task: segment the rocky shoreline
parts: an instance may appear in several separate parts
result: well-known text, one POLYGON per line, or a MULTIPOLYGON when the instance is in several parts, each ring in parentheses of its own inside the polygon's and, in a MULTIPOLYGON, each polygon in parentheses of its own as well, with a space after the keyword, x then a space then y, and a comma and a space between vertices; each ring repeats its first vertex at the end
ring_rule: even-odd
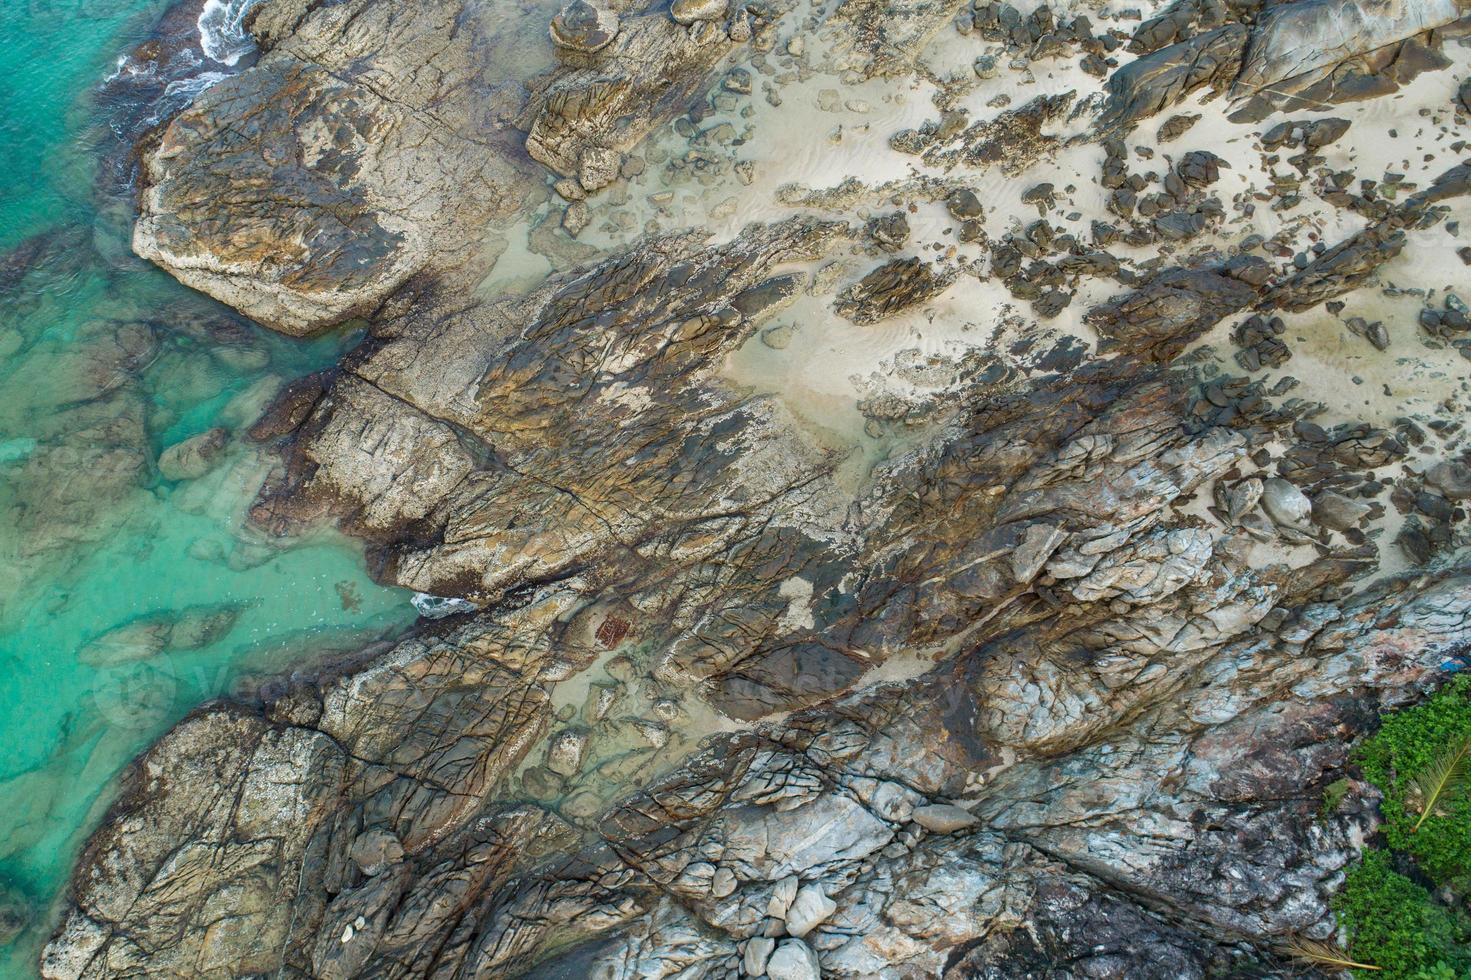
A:
POLYGON ((156 975, 227 977, 1262 977, 1306 974, 1287 945, 1336 933, 1328 901, 1378 822, 1374 788, 1356 781, 1325 806, 1356 738, 1464 663, 1471 637, 1466 408, 1471 316, 1454 290, 1467 192, 1464 11, 1450 0, 1023 4, 944 0, 527 2, 516 14, 473 0, 264 0, 249 15, 259 60, 206 91, 144 142, 136 252, 270 328, 303 336, 361 317, 369 333, 337 368, 287 385, 251 433, 282 456, 251 517, 276 534, 329 520, 371 543, 376 576, 464 609, 329 671, 200 708, 139 759, 74 873, 67 914, 40 963, 47 979, 156 975))

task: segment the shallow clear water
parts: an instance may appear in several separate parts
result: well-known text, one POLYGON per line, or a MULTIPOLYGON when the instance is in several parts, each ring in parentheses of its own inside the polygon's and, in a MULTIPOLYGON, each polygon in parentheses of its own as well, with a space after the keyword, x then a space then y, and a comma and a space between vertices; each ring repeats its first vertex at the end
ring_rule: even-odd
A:
POLYGON ((305 541, 275 542, 244 527, 243 514, 270 462, 241 435, 279 383, 328 364, 350 338, 331 337, 305 344, 269 335, 130 256, 127 247, 129 200, 98 181, 100 155, 116 149, 95 91, 125 50, 145 38, 168 4, 160 0, 7 0, 0 4, 0 174, 0 385, 0 923, 11 909, 28 918, 23 932, 0 950, 0 978, 35 976, 35 956, 77 850, 106 807, 113 779, 128 760, 195 705, 258 677, 402 627, 415 616, 406 592, 375 586, 366 576, 360 548, 326 532, 305 541), (166 480, 157 463, 163 449, 216 426, 232 433, 224 453, 204 476, 166 480))

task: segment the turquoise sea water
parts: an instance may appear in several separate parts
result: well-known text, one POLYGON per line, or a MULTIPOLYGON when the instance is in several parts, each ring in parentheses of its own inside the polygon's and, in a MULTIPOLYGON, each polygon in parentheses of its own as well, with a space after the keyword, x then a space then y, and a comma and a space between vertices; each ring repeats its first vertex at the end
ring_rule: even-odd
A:
POLYGON ((192 707, 262 676, 402 627, 414 618, 407 593, 374 585, 366 576, 360 548, 328 532, 301 541, 275 542, 243 526, 243 514, 270 461, 240 436, 280 382, 329 364, 350 337, 330 337, 308 343, 271 336, 132 257, 126 247, 131 201, 116 181, 97 180, 103 155, 120 160, 97 85, 114 70, 119 55, 147 37, 168 6, 165 0, 2 0, 0 9, 0 269, 0 917, 0 977, 30 977, 76 851, 105 809, 114 777, 127 761, 192 707), (164 448, 217 426, 232 434, 222 457, 207 474, 190 479, 165 480, 157 463, 164 448))

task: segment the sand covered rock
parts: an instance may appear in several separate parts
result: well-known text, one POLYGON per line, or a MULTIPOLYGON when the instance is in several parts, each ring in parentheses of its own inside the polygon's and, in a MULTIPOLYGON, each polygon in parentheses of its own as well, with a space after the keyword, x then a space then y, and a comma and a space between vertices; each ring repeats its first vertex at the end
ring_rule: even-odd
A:
POLYGON ((876 268, 840 294, 836 306, 838 312, 859 324, 874 323, 934 297, 943 292, 949 282, 942 276, 937 276, 932 267, 918 258, 895 259, 876 268))
POLYGON ((820 476, 830 466, 816 449, 762 438, 787 423, 778 404, 729 398, 710 382, 719 357, 750 337, 796 288, 780 264, 813 258, 844 231, 836 224, 795 220, 754 232, 712 250, 693 233, 654 241, 581 274, 556 277, 521 302, 481 304, 456 313, 447 321, 411 313, 399 340, 355 366, 317 405, 305 425, 286 483, 256 507, 258 519, 282 528, 291 511, 308 516, 323 507, 340 514, 362 533, 391 544, 388 575, 423 592, 486 600, 599 563, 604 553, 715 555, 772 512, 801 498, 820 525, 832 521, 820 476), (418 528, 420 546, 407 542, 409 529, 418 528), (605 368, 591 371, 593 352, 605 368))
POLYGON ((1346 0, 1308 0, 1290 4, 1269 4, 1253 24, 1227 22, 1192 34, 1190 28, 1218 18, 1200 18, 1195 3, 1175 4, 1169 13, 1145 23, 1134 35, 1131 47, 1142 56, 1111 74, 1108 83, 1110 105, 1103 122, 1107 128, 1127 127, 1173 106, 1204 87, 1242 101, 1259 95, 1267 106, 1283 101, 1295 109, 1319 109, 1330 102, 1391 93, 1430 64, 1410 66, 1415 57, 1399 46, 1466 17, 1466 9, 1456 0, 1346 0), (1364 58, 1378 61, 1357 79, 1333 77, 1336 69, 1364 58), (1375 73, 1385 75, 1385 84, 1374 85, 1375 73))
POLYGON ((1263 264, 1244 261, 1211 270, 1169 269, 1152 278, 1135 291, 1090 312, 1089 319, 1111 345, 1136 353, 1146 353, 1161 359, 1168 359, 1222 319, 1245 308, 1257 299, 1257 289, 1252 280, 1265 270, 1263 264))
POLYGON ((1285 79, 1322 70, 1360 54, 1377 49, 1445 25, 1466 15, 1465 6, 1456 0, 1394 0, 1388 3, 1377 0, 1307 0, 1298 3, 1268 6, 1254 28, 1247 53, 1232 90, 1238 95, 1265 88, 1285 79))
POLYGON ((670 5, 670 14, 677 23, 688 25, 703 21, 712 21, 724 17, 729 5, 727 0, 674 0, 670 5))

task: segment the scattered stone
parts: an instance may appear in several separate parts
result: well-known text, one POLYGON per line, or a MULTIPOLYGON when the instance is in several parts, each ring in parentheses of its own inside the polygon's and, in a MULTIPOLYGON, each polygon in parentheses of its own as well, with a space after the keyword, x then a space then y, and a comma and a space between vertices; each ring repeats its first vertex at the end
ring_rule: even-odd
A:
MULTIPOLYGON (((931 832, 941 834, 948 834, 971 828, 979 823, 979 819, 968 811, 950 804, 930 804, 914 808, 912 819, 922 827, 931 832)), ((1062 539, 1060 534, 1056 540, 1062 539)))
POLYGON ((1351 332, 1366 339, 1377 349, 1381 351, 1387 350, 1390 344, 1390 339, 1386 326, 1380 321, 1369 322, 1361 317, 1351 317, 1345 323, 1351 332))
POLYGON ((1312 511, 1311 501, 1295 485, 1281 478, 1271 478, 1263 482, 1262 507, 1270 518, 1278 525, 1285 528, 1302 528, 1308 524, 1312 511))
POLYGON ((1424 526, 1416 517, 1410 517, 1405 522, 1395 539, 1396 543, 1414 565, 1424 565, 1434 557, 1436 548, 1424 526))
POLYGON ((1269 151, 1304 147, 1315 150, 1333 144, 1347 132, 1351 125, 1349 121, 1341 118, 1325 118, 1325 119, 1280 123, 1263 135, 1262 146, 1269 151))
POLYGON ((1279 317, 1267 317, 1257 314, 1249 318, 1236 328, 1232 336, 1233 342, 1244 349, 1236 354, 1236 359, 1243 369, 1252 372, 1265 368, 1279 368, 1291 358, 1291 351, 1281 338, 1285 331, 1285 322, 1279 317))
POLYGON ((562 220, 562 226, 567 233, 575 238, 587 227, 591 220, 591 213, 588 204, 583 201, 574 201, 565 209, 562 220))
POLYGON ((1197 150, 1185 154, 1178 163, 1175 169, 1181 180, 1188 186, 1194 188, 1202 188, 1215 183, 1219 178, 1221 168, 1229 169, 1229 163, 1209 151, 1197 150))
POLYGON ((797 892, 785 916, 785 920, 788 933, 794 937, 801 938, 828 918, 835 911, 837 906, 826 894, 821 884, 815 883, 802 886, 797 892))
POLYGON ((1471 464, 1458 460, 1438 462, 1425 473, 1425 484, 1436 490, 1449 500, 1464 501, 1471 500, 1471 464))
POLYGON ((983 222, 978 219, 968 219, 963 222, 957 235, 957 240, 962 243, 984 243, 986 237, 983 222))
POLYGON ((767 961, 766 974, 769 980, 820 980, 821 976, 819 961, 816 953, 805 943, 798 939, 783 940, 767 961))
POLYGON ((1052 183, 1044 182, 1030 188, 1024 192, 1021 199, 1023 203, 1034 205, 1038 210, 1040 214, 1044 214, 1055 206, 1055 189, 1052 183))
POLYGON ((688 25, 703 22, 720 20, 725 16, 728 8, 728 0, 673 0, 670 6, 671 15, 677 23, 688 25))
POLYGON ((556 193, 564 199, 570 202, 586 201, 587 194, 578 181, 568 178, 562 178, 554 183, 553 188, 556 193))
POLYGON ((952 217, 958 220, 976 219, 982 217, 984 213, 984 209, 977 195, 969 189, 962 188, 954 191, 949 195, 946 201, 947 208, 952 217))
POLYGON ((1252 477, 1241 481, 1231 488, 1227 495, 1227 515, 1232 523, 1240 523, 1255 509, 1263 496, 1264 488, 1262 480, 1252 477))
POLYGON ((773 918, 784 920, 795 899, 801 882, 796 875, 790 875, 776 882, 767 907, 767 915, 773 918))
POLYGON ((905 213, 901 210, 885 216, 870 219, 866 227, 868 235, 881 250, 888 252, 898 252, 909 241, 910 229, 905 213))
POLYGON ((1172 116, 1161 125, 1157 133, 1157 140, 1161 143, 1167 143, 1179 138, 1187 132, 1203 117, 1199 114, 1182 114, 1172 116))
POLYGON ((710 895, 716 899, 728 897, 737 890, 739 883, 734 874, 728 867, 720 866, 715 869, 711 882, 710 895))
POLYGON ((1360 523, 1371 511, 1370 505, 1360 500, 1354 500, 1333 491, 1322 491, 1313 497, 1311 513, 1313 522, 1336 531, 1346 531, 1360 523))
POLYGON ((772 954, 776 947, 775 939, 762 936, 756 936, 747 940, 742 961, 744 971, 747 976, 754 977, 760 977, 767 974, 767 965, 772 954))

